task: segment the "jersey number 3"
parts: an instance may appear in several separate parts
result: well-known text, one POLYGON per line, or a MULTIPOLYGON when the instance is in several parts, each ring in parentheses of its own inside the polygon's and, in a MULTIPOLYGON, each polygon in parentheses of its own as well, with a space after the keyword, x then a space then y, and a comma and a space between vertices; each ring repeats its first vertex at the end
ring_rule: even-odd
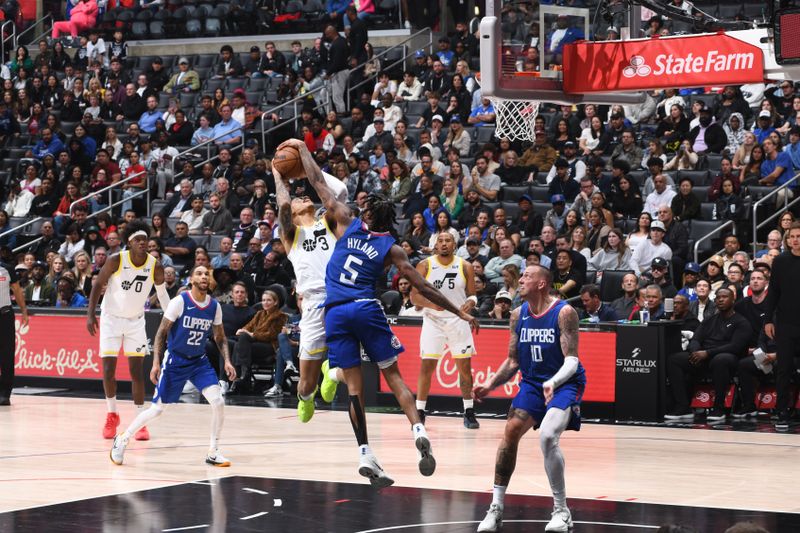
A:
POLYGON ((535 362, 542 362, 543 360, 541 346, 539 345, 532 345, 531 348, 531 353, 532 361, 535 362))
POLYGON ((352 255, 348 255, 348 256, 342 268, 346 271, 340 274, 339 281, 344 284, 351 285, 355 285, 356 279, 359 273, 353 268, 353 264, 358 265, 363 265, 363 261, 360 259, 352 255))

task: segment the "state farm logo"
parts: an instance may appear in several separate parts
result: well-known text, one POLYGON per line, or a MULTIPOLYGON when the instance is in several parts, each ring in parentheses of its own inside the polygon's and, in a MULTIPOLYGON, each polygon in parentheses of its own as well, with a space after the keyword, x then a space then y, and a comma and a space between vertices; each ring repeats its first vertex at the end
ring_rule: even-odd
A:
POLYGON ((625 67, 622 72, 625 77, 632 78, 636 76, 645 77, 650 75, 652 71, 651 67, 646 64, 644 57, 637 55, 631 57, 629 66, 625 67))
POLYGON ((632 55, 629 61, 629 65, 622 68, 623 76, 630 79, 636 77, 685 75, 694 74, 710 74, 737 71, 748 71, 753 69, 756 60, 755 54, 750 52, 738 53, 721 53, 717 50, 711 50, 704 54, 696 54, 690 51, 684 55, 669 53, 656 54, 653 61, 655 68, 649 66, 644 56, 640 55, 632 55))

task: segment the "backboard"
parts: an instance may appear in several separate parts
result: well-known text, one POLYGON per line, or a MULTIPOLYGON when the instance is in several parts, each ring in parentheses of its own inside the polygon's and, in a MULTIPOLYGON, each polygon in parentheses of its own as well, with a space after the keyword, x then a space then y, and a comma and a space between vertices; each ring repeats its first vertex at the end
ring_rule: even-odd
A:
POLYGON ((593 11, 588 9, 541 4, 529 1, 497 0, 486 0, 486 15, 480 22, 481 78, 482 95, 509 100, 533 100, 561 104, 593 103, 604 104, 639 104, 645 99, 639 92, 620 93, 565 94, 563 87, 562 51, 565 44, 585 40, 594 40, 593 11))

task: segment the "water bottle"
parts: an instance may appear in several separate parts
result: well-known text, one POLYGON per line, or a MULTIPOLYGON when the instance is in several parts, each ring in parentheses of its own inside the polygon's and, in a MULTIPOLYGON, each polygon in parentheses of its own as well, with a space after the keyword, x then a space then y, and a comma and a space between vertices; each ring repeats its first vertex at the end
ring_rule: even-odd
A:
POLYGON ((640 321, 642 324, 646 324, 650 321, 650 316, 649 309, 644 309, 640 310, 639 315, 640 313, 640 321))
POLYGON ((666 298, 664 301, 664 315, 667 320, 671 319, 674 312, 674 300, 671 298, 666 298))
POLYGON ((716 204, 713 205, 712 214, 712 220, 717 220, 717 211, 716 204))

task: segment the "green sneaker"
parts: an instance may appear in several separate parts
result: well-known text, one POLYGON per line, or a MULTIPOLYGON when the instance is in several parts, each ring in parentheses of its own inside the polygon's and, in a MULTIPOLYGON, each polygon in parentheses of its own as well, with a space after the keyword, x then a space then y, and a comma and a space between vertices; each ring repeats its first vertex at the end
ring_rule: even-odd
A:
POLYGON ((324 401, 328 403, 332 402, 335 396, 338 386, 338 382, 329 377, 329 361, 325 360, 322 365, 321 370, 323 376, 323 380, 320 389, 321 396, 324 401))
POLYGON ((311 420, 314 414, 315 408, 314 397, 318 389, 316 389, 309 400, 303 400, 298 396, 298 418, 301 422, 306 423, 311 420))

